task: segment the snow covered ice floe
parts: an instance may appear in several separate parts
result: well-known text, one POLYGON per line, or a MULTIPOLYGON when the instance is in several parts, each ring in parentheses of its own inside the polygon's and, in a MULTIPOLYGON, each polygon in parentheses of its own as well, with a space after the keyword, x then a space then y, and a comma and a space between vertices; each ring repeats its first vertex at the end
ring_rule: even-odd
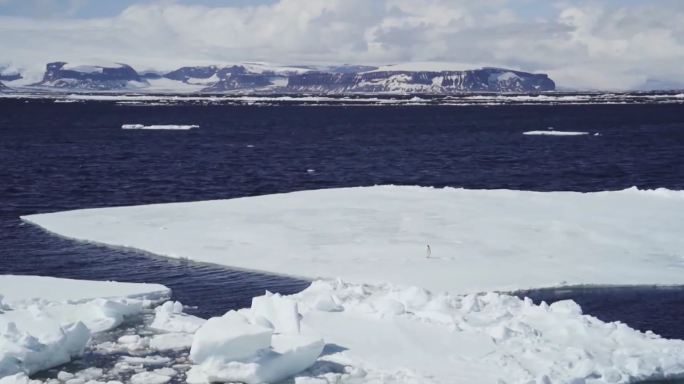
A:
MULTIPOLYGON (((197 365, 187 375, 187 382, 231 381, 262 382, 294 375, 294 383, 367 382, 417 383, 634 383, 642 381, 684 378, 684 341, 664 340, 650 332, 641 333, 619 323, 605 323, 585 314, 573 301, 536 305, 527 300, 492 292, 574 285, 684 285, 681 217, 684 212, 684 192, 665 190, 588 193, 541 193, 510 191, 480 191, 389 186, 315 191, 232 200, 77 211, 26 217, 29 221, 67 237, 119 246, 124 245, 171 257, 188 257, 200 261, 311 278, 342 276, 343 280, 318 281, 299 294, 288 297, 268 294, 253 301, 252 307, 204 322, 192 340, 191 356, 197 365), (429 259, 424 256, 427 243, 432 251, 429 259)), ((165 311, 182 308, 171 302, 165 311)))
POLYGON ((227 200, 85 210, 28 216, 23 219, 68 238, 139 249, 164 256, 313 279, 340 277, 352 283, 388 283, 420 287, 436 292, 467 293, 522 290, 573 285, 684 285, 684 267, 681 263, 684 244, 682 217, 684 213, 684 192, 663 190, 651 191, 630 190, 593 193, 554 192, 548 193, 495 190, 438 189, 415 187, 381 186, 377 187, 321 190, 227 200), (424 257, 427 243, 431 248, 431 258, 424 257))
POLYGON ((125 298, 156 301, 160 302, 170 297, 171 293, 170 289, 162 285, 156 284, 146 284, 77 280, 38 276, 0 275, 0 294, 4 295, 5 304, 24 305, 40 301, 77 303, 100 298, 106 299, 113 298, 125 298))
POLYGON ((302 328, 315 330, 330 345, 337 345, 337 353, 324 356, 322 360, 365 369, 370 383, 374 376, 391 377, 396 382, 446 383, 633 383, 648 380, 684 378, 684 341, 662 339, 650 332, 640 333, 621 323, 605 323, 591 316, 583 315, 581 308, 572 301, 535 305, 529 300, 495 293, 466 295, 436 294, 417 287, 405 288, 349 284, 337 280, 316 282, 303 292, 292 296, 303 316, 302 328), (335 312, 317 309, 321 297, 332 297, 344 310, 335 312), (393 302, 405 311, 387 311, 383 302, 393 302))
POLYGON ((554 131, 550 130, 548 131, 533 131, 525 132, 522 134, 527 135, 552 136, 580 136, 587 135, 590 133, 586 132, 582 132, 560 131, 554 131))
POLYGON ((151 125, 147 126, 139 124, 128 124, 122 126, 122 129, 143 130, 185 130, 200 129, 199 125, 151 125))
POLYGON ((169 301, 154 309, 156 312, 154 322, 149 326, 153 329, 175 333, 186 333, 193 334, 207 321, 198 317, 182 313, 184 307, 178 302, 169 301))
MULTIPOLYGON (((0 293, 9 295, 4 299, 0 299, 0 377, 33 373, 66 363, 82 354, 93 333, 108 331, 120 325, 126 316, 137 314, 157 300, 161 300, 170 294, 170 289, 157 285, 131 284, 71 280, 30 276, 0 276, 0 293), (92 299, 99 295, 108 298, 92 299)), ((21 376, 16 376, 16 380, 22 380, 21 376)))

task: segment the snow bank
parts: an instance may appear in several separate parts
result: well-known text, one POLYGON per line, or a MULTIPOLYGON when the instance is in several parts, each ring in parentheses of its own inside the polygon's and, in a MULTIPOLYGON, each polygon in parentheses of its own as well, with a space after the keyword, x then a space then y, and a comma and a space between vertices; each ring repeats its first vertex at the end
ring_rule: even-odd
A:
POLYGON ((122 125, 122 129, 158 130, 184 130, 199 129, 199 125, 153 125, 147 126, 139 124, 132 124, 128 125, 122 125))
MULTIPOLYGON (((84 281, 28 276, 0 276, 0 293, 8 294, 7 301, 0 296, 0 377, 21 374, 28 375, 66 363, 82 354, 93 333, 103 332, 116 328, 124 321, 124 317, 141 313, 144 307, 151 304, 150 299, 159 299, 170 294, 168 288, 156 285, 132 284, 84 281), (100 299, 89 299, 98 295, 120 298, 100 299), (126 298, 128 296, 142 299, 126 298)), ((16 380, 23 380, 21 376, 14 376, 16 380)))
POLYGON ((28 303, 44 300, 55 302, 69 301, 74 302, 81 302, 99 298, 127 298, 157 300, 169 298, 171 293, 170 289, 162 285, 154 284, 144 284, 109 282, 64 279, 48 277, 28 276, 0 275, 0 294, 4 295, 5 303, 18 305, 19 302, 28 303))
POLYGON ((379 187, 322 190, 228 200, 86 210, 23 217, 28 221, 66 237, 111 245, 132 247, 165 256, 314 279, 339 277, 354 283, 388 283, 420 287, 435 292, 464 293, 519 290, 572 285, 684 285, 684 269, 679 262, 684 248, 684 222, 684 192, 631 190, 582 194, 569 192, 540 193, 501 190, 490 191, 383 186, 379 187), (427 244, 433 250, 430 258, 424 257, 427 244))
POLYGON ((198 365, 193 368, 192 381, 207 382, 240 382, 251 384, 280 382, 314 365, 323 350, 324 342, 319 337, 299 335, 300 316, 295 301, 276 295, 268 295, 254 299, 251 311, 243 312, 249 316, 232 311, 222 317, 209 319, 197 332, 193 340, 190 357, 198 365))
POLYGON ((522 134, 527 135, 538 135, 559 136, 576 136, 587 135, 590 133, 586 132, 580 132, 560 131, 528 131, 530 132, 525 132, 522 134))

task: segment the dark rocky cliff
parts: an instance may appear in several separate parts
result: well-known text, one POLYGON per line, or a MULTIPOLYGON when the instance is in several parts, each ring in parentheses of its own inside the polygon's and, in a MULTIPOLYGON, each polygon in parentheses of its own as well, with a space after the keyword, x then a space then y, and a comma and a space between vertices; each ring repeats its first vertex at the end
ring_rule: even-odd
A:
POLYGON ((128 65, 122 64, 117 64, 111 67, 95 66, 69 67, 65 68, 68 63, 64 62, 47 63, 45 75, 42 81, 31 86, 59 88, 81 89, 88 90, 114 90, 127 88, 130 82, 146 83, 134 69, 128 65))
POLYGON ((355 74, 351 73, 307 73, 295 76, 290 76, 287 90, 291 92, 308 92, 321 91, 335 93, 360 92, 368 93, 385 92, 432 93, 489 92, 532 92, 551 91, 555 90, 555 84, 547 75, 530 73, 494 68, 485 68, 480 70, 460 71, 426 72, 420 71, 379 71, 355 74))

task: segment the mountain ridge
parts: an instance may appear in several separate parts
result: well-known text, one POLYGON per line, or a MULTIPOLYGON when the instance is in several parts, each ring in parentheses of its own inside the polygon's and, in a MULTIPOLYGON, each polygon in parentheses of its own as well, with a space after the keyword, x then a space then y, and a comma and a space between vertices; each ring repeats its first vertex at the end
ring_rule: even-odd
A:
POLYGON ((138 72, 129 65, 121 63, 72 63, 61 61, 47 64, 42 80, 25 86, 29 88, 54 89, 82 91, 131 91, 155 92, 162 83, 167 90, 182 89, 183 93, 205 92, 214 93, 252 92, 257 93, 306 93, 329 94, 354 93, 407 93, 446 94, 476 92, 510 93, 555 91, 555 83, 546 75, 492 67, 478 69, 456 70, 458 65, 447 63, 408 63, 382 67, 348 64, 333 66, 284 66, 267 63, 251 62, 217 65, 187 66, 166 72, 146 71, 138 72))

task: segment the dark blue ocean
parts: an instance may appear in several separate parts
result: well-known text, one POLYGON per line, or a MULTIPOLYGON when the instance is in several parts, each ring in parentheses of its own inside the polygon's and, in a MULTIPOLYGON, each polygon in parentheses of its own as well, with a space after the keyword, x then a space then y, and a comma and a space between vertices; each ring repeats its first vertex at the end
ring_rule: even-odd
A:
MULTIPOLYGON (((684 104, 611 105, 403 106, 382 107, 173 105, 169 106, 129 105, 101 102, 58 104, 50 100, 0 99, 0 274, 33 274, 72 278, 158 283, 172 287, 175 299, 198 308, 193 313, 207 317, 250 305, 251 298, 268 290, 291 294, 305 288, 308 282, 185 263, 69 241, 48 234, 19 220, 21 215, 87 208, 232 198, 312 189, 389 184, 545 191, 587 191, 617 190, 631 187, 684 189, 684 104), (194 131, 122 131, 122 124, 197 124, 202 128, 194 131), (523 136, 521 132, 549 129, 592 132, 591 136, 571 137, 523 136)), ((544 292, 528 293, 536 300, 575 299, 586 312, 607 321, 619 320, 641 330, 650 330, 667 337, 684 339, 684 291, 676 289, 639 289, 544 292)))

